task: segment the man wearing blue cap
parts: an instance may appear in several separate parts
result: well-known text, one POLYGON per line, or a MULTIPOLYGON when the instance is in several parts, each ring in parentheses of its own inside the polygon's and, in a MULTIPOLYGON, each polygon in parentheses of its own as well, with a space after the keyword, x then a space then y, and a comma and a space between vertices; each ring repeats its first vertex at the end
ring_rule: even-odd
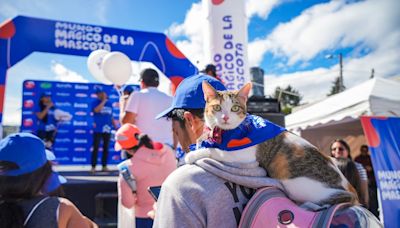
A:
MULTIPOLYGON (((238 227, 243 208, 254 193, 256 188, 277 184, 277 182, 266 177, 266 172, 254 161, 239 163, 222 162, 209 158, 204 158, 192 164, 188 164, 181 167, 168 176, 162 186, 155 215, 154 227, 238 227)), ((204 124, 203 115, 205 104, 202 82, 206 81, 218 90, 226 90, 223 84, 215 78, 205 75, 195 75, 182 81, 178 87, 171 107, 159 114, 156 118, 169 117, 173 122, 173 130, 185 152, 189 152, 190 145, 196 143, 196 139, 202 135, 204 124)), ((189 153, 196 153, 195 150, 189 153)))

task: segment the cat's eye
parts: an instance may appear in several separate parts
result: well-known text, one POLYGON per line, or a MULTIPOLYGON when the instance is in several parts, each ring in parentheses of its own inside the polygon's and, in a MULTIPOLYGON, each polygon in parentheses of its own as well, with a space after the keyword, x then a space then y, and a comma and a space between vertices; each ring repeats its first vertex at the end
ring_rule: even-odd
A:
POLYGON ((214 111, 221 111, 221 106, 219 105, 214 105, 213 108, 214 111))
POLYGON ((241 108, 237 105, 233 105, 235 106, 232 106, 231 111, 234 112, 238 112, 240 109, 241 108))

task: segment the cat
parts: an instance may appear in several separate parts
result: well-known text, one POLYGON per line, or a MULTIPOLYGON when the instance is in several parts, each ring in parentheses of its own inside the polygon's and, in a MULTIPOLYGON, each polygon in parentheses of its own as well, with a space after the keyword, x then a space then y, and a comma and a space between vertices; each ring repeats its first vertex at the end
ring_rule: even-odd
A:
MULTIPOLYGON (((331 205, 343 202, 350 202, 357 205, 358 200, 356 192, 337 167, 332 159, 323 154, 314 146, 304 139, 288 131, 284 130, 271 138, 249 147, 232 150, 228 152, 220 148, 201 148, 192 153, 188 153, 185 159, 187 164, 191 164, 200 159, 205 158, 210 158, 224 162, 239 162, 244 163, 257 161, 261 167, 265 169, 270 177, 277 179, 280 181, 285 191, 291 199, 298 203, 311 202, 322 206, 327 204, 331 205)), ((217 91, 208 83, 204 81, 202 86, 206 103, 204 114, 206 129, 201 137, 197 140, 197 148, 208 138, 216 136, 218 137, 225 132, 215 132, 219 129, 226 131, 242 127, 245 118, 252 118, 247 113, 247 108, 246 104, 252 84, 247 82, 239 91, 217 91)))

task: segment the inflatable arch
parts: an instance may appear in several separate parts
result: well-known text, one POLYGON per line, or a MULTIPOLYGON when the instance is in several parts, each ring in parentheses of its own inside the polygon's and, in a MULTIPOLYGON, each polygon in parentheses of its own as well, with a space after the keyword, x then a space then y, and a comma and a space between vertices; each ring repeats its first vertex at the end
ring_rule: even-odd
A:
POLYGON ((171 81, 175 89, 183 79, 198 72, 198 70, 178 49, 165 34, 148 32, 126 30, 100 26, 70 22, 40 19, 22 16, 18 16, 14 18, 6 21, 0 25, 0 123, 2 123, 5 89, 6 77, 8 69, 33 52, 37 51, 42 52, 64 54, 82 56, 88 56, 93 50, 102 49, 113 51, 119 51, 125 53, 131 60, 151 62, 161 70, 171 81))

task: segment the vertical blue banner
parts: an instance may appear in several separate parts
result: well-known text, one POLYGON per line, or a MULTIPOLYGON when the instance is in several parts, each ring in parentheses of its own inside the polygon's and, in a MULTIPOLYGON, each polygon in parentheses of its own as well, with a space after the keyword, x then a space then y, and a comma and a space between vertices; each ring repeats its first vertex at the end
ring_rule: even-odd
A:
POLYGON ((362 126, 370 148, 372 161, 381 200, 384 226, 390 228, 392 227, 400 227, 400 118, 392 117, 362 117, 361 120, 362 126))
MULTIPOLYGON (((23 83, 22 113, 21 132, 27 132, 36 133, 39 121, 36 115, 39 105, 39 101, 42 94, 51 94, 51 98, 56 109, 69 113, 73 118, 69 121, 57 121, 57 131, 53 151, 57 157, 56 162, 60 164, 90 164, 93 138, 93 103, 97 98, 95 91, 95 86, 102 86, 103 90, 108 94, 108 99, 112 102, 113 112, 113 118, 118 122, 119 112, 119 97, 117 92, 112 86, 92 83, 72 83, 28 80, 23 83)), ((114 151, 114 140, 112 136, 109 151, 108 164, 116 164, 120 162, 120 153, 114 151)), ((98 159, 100 161, 102 150, 102 145, 100 145, 98 159)), ((133 88, 139 91, 139 85, 133 88)))

